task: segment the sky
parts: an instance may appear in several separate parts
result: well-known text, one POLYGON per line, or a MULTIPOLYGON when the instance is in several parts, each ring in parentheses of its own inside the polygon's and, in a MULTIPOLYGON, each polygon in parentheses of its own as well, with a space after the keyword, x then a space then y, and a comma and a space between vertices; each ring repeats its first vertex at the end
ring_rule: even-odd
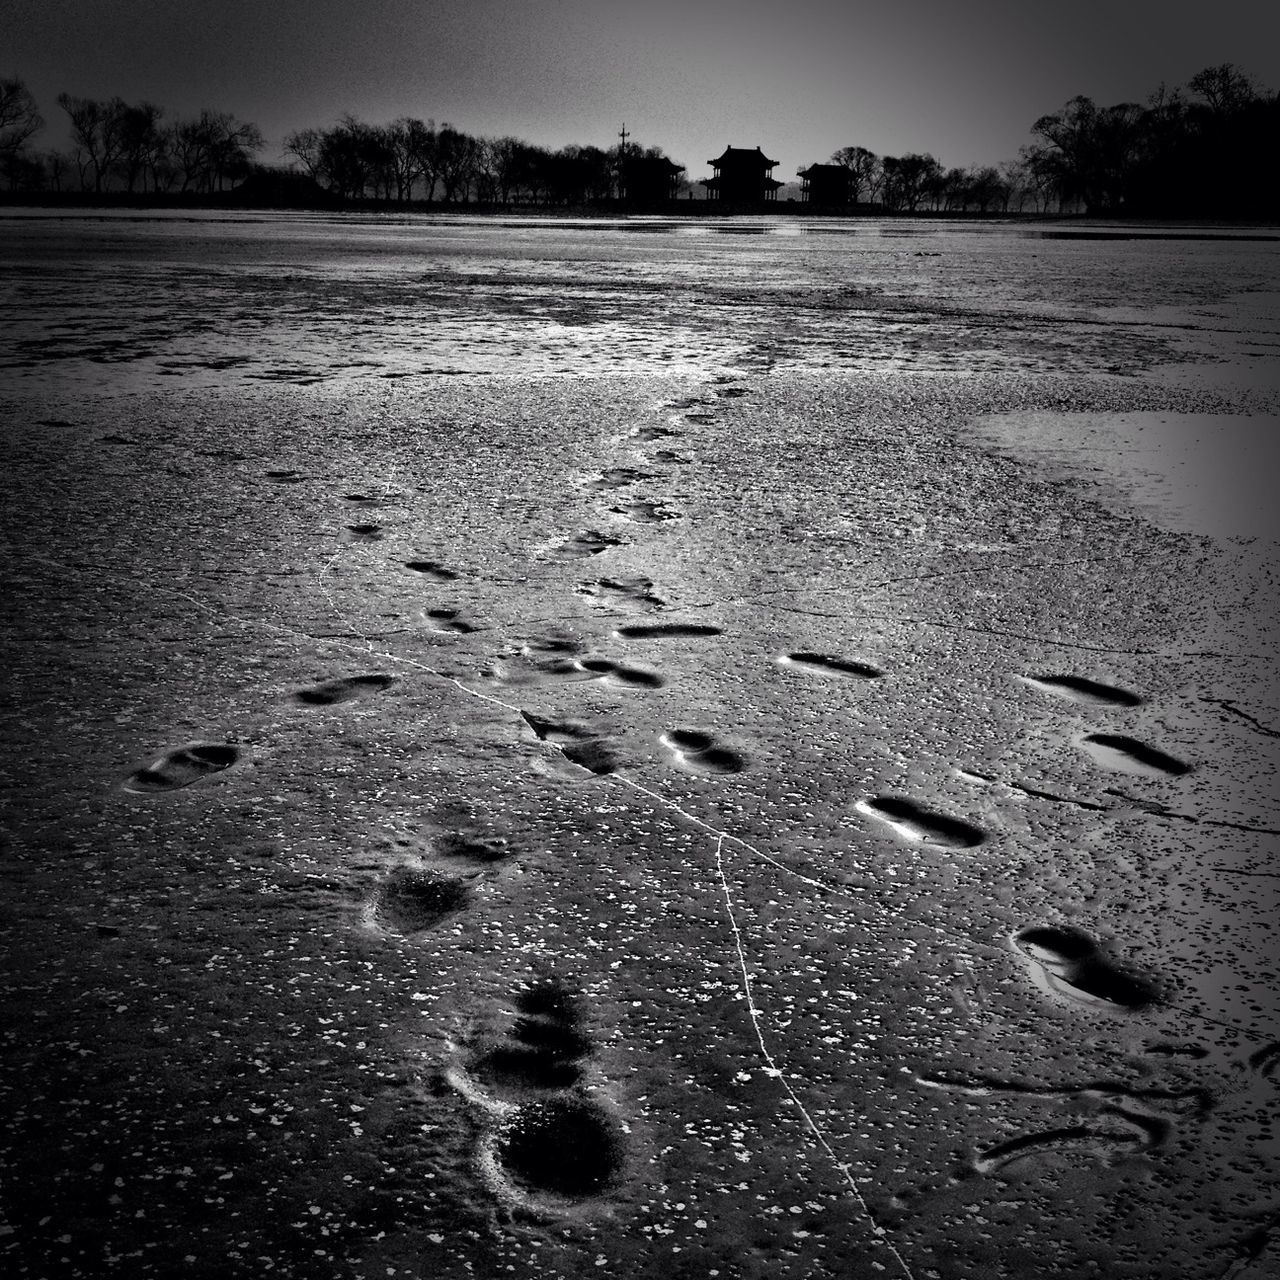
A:
POLYGON ((782 180, 843 146, 862 145, 883 156, 928 151, 950 168, 1015 158, 1036 119, 1083 93, 1102 105, 1144 100, 1162 84, 1179 85, 1205 67, 1231 61, 1268 89, 1280 89, 1280 10, 1262 0, 1070 0, 1058 4, 1023 0, 498 0, 0 0, 0 75, 25 80, 48 123, 36 144, 49 150, 66 146, 66 119, 56 95, 153 101, 180 117, 208 106, 258 124, 268 141, 261 160, 278 163, 289 131, 334 124, 345 112, 377 124, 405 115, 451 123, 472 134, 512 135, 553 148, 571 143, 611 146, 624 124, 635 142, 660 146, 697 180, 726 145, 763 148, 782 180))

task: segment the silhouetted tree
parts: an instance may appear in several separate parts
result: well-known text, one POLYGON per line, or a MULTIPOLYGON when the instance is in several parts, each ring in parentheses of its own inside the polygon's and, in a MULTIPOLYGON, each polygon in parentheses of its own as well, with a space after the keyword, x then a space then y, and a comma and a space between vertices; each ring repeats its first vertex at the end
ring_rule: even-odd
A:
POLYGON ((917 212, 922 201, 931 189, 936 190, 936 184, 942 172, 939 162, 930 154, 910 153, 902 157, 884 157, 881 162, 884 178, 884 199, 887 206, 893 209, 908 212, 917 212))
POLYGON ((173 163, 181 182, 179 190, 209 193, 224 188, 225 182, 242 180, 251 169, 254 155, 263 149, 264 141, 257 125, 238 121, 233 115, 204 108, 196 119, 175 122, 168 134, 168 143, 173 163))
POLYGON ((0 168, 3 169, 9 189, 24 186, 32 171, 30 166, 34 164, 39 170, 39 162, 27 156, 29 140, 44 125, 35 101, 22 79, 0 79, 0 168))
POLYGON ((389 171, 395 187, 395 197, 400 203, 411 199, 415 185, 423 176, 423 156, 428 147, 428 142, 434 131, 434 124, 414 118, 402 117, 387 128, 385 138, 389 171))
POLYGON ((1087 212, 1122 212, 1190 216, 1232 215, 1264 216, 1277 211, 1273 173, 1257 159, 1280 151, 1280 103, 1230 63, 1199 71, 1187 84, 1194 100, 1162 85, 1144 106, 1126 102, 1102 109, 1085 96, 1073 98, 1060 111, 1040 118, 1032 128, 1039 142, 1024 153, 1030 173, 1057 196, 1059 209, 1082 206, 1087 212))
POLYGON ((444 124, 436 135, 434 148, 435 170, 443 189, 443 198, 447 203, 466 199, 470 185, 475 175, 478 157, 479 145, 476 139, 448 124, 444 124))
POLYGON ((879 186, 880 157, 863 146, 849 146, 836 151, 831 157, 831 163, 845 166, 850 172, 850 200, 854 203, 872 200, 879 186))
POLYGON ((1188 81, 1188 89, 1203 98, 1213 112, 1232 115, 1258 100, 1259 94, 1251 78, 1232 64, 1228 63, 1203 69, 1188 81))
POLYGON ((302 166, 307 176, 318 182, 322 181, 324 176, 322 168, 322 134, 318 129, 309 128, 287 134, 283 143, 284 154, 293 156, 302 166))
POLYGON ((91 181, 94 193, 101 193, 104 183, 120 155, 123 143, 122 121, 126 105, 119 97, 106 101, 75 97, 63 91, 56 100, 69 117, 74 159, 79 170, 82 189, 88 189, 91 181))
POLYGON ((617 145, 610 149, 608 156, 615 181, 612 187, 605 184, 606 173, 599 175, 595 198, 609 198, 615 195, 626 200, 628 207, 644 208, 658 206, 673 198, 682 186, 686 186, 684 166, 677 165, 657 146, 642 147, 633 143, 625 146, 617 145))
POLYGON ((120 114, 120 146, 117 164, 127 192, 133 193, 140 177, 144 183, 148 172, 154 176, 166 149, 166 141, 160 125, 163 110, 155 104, 144 102, 133 106, 123 105, 120 114))
POLYGON ((485 164, 492 177, 496 197, 503 204, 509 204, 512 197, 524 183, 529 161, 529 147, 517 138, 506 136, 489 140, 486 146, 485 164))

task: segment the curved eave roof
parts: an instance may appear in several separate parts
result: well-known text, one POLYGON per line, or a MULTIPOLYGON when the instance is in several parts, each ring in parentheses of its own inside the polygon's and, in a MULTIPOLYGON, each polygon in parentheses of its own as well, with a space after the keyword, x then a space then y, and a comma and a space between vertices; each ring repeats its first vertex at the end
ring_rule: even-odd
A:
POLYGON ((742 159, 749 158, 763 164, 766 167, 774 167, 780 162, 767 158, 758 146, 753 149, 727 146, 720 157, 707 161, 710 166, 719 166, 734 159, 742 159))

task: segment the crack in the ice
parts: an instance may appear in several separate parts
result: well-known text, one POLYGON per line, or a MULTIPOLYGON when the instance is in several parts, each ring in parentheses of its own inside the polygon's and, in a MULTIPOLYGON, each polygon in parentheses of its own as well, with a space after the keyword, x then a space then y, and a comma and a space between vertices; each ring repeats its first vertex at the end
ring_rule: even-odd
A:
POLYGON ((727 918, 733 936, 740 974, 742 991, 760 1053, 766 1064, 766 1074, 778 1082, 800 1114, 811 1133, 847 1185, 876 1239, 893 1257, 908 1280, 914 1280, 913 1272, 883 1226, 877 1220, 856 1182, 849 1164, 838 1157, 824 1133, 778 1066, 766 1040, 763 1028, 763 1015, 755 1000, 741 932, 736 916, 723 863, 723 852, 726 836, 722 833, 717 840, 714 853, 716 872, 723 895, 727 918))
POLYGON ((1092 811, 1109 812, 1113 810, 1111 806, 1060 795, 1035 788, 1010 780, 1004 780, 992 775, 984 774, 972 769, 963 769, 958 771, 963 776, 998 785, 1002 785, 1035 798, 1092 811))
POLYGON ((1037 644, 1103 654, 1129 656, 1207 658, 1224 661, 1243 660, 1270 661, 1270 656, 1261 654, 1134 648, 1119 648, 1087 644, 1077 641, 1066 641, 1043 636, 1003 629, 900 615, 867 612, 866 616, 883 621, 909 623, 941 629, 967 632, 1022 640, 1037 644))
MULTIPOLYGON (((1181 821, 1194 825, 1203 825, 1241 831, 1252 834, 1280 835, 1280 829, 1262 827, 1223 819, 1216 819, 1176 811, 1161 803, 1147 800, 1132 796, 1118 788, 1107 788, 1105 793, 1116 796, 1153 817, 1181 821)), ((1110 806, 1107 811, 1116 812, 1117 806, 1110 806)))
MULTIPOLYGON (((1280 829, 1269 828, 1175 811, 1160 803, 1135 797, 1117 788, 1107 788, 1104 794, 1113 795, 1151 817, 1182 821, 1195 825, 1202 825, 1242 831, 1251 834, 1280 835, 1280 829)), ((967 768, 958 770, 959 775, 997 785, 1001 785, 1032 797, 1089 811, 1108 813, 1124 813, 1122 806, 1104 804, 1061 795, 967 768)))
MULTIPOLYGON (((755 1036, 770 1076, 776 1078, 801 1114, 810 1132, 848 1187, 877 1241, 890 1252, 907 1280, 914 1280, 913 1272, 884 1227, 879 1224, 859 1188, 848 1163, 841 1160, 780 1069, 772 1055, 762 1029, 762 1015, 754 1000, 744 947, 723 864, 725 842, 731 842, 817 890, 860 902, 854 894, 798 872, 744 839, 716 827, 634 780, 616 775, 601 775, 604 781, 639 792, 716 838, 715 855, 716 867, 735 944, 743 986, 755 1036)), ((249 630, 267 630, 299 640, 368 654, 445 680, 465 694, 517 716, 525 714, 521 707, 471 687, 459 678, 417 660, 377 649, 372 638, 355 628, 360 645, 341 638, 327 638, 264 619, 248 620, 206 602, 188 592, 111 572, 118 581, 183 598, 206 615, 221 618, 249 630)), ((332 612, 347 623, 351 620, 338 608, 323 580, 346 548, 339 548, 320 569, 314 581, 332 612)), ((1269 1038, 1242 1027, 1184 1009, 1183 1014, 1259 1039, 1269 1038)), ((67 566, 47 557, 38 556, 34 559, 65 570, 67 566)), ((564 754, 558 743, 547 743, 553 749, 564 754)))
POLYGON ((1189 1103, 1200 1113, 1209 1112, 1213 1101, 1212 1091, 1201 1087, 1179 1090, 1133 1086, 1111 1081, 1094 1081, 1074 1086, 1039 1085, 978 1075, 953 1075, 943 1072, 930 1072, 917 1075, 918 1081, 927 1086, 980 1096, 995 1092, 1047 1098, 1072 1098, 1084 1095, 1101 1095, 1131 1098, 1145 1102, 1189 1103))
POLYGON ((1280 738, 1280 731, 1268 727, 1261 723, 1257 718, 1242 710, 1233 700, 1209 697, 1201 697, 1200 701, 1221 707, 1237 717, 1246 721, 1263 734, 1275 738, 1280 738))
POLYGON ((876 582, 861 584, 860 590, 872 590, 887 586, 910 582, 974 576, 987 573, 1017 571, 1022 572, 1034 570, 1077 566, 1111 562, 1105 557, 1091 557, 1082 559, 1040 562, 1036 561, 976 565, 970 568, 940 570, 928 573, 902 576, 876 582))

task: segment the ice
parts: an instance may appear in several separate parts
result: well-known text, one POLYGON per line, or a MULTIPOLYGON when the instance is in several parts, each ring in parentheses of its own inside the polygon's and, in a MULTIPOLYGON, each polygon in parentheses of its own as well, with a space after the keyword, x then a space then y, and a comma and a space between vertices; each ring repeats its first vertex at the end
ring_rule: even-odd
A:
POLYGON ((28 214, 1 211, 0 298, 9 695, 2 763, 12 781, 5 920, 17 959, 7 984, 11 1260, 100 1272, 104 1238, 153 1276, 243 1252, 302 1276, 323 1247, 355 1274, 528 1275, 667 1274, 675 1246, 701 1275, 1210 1276, 1273 1248, 1276 842, 1280 835, 1273 546, 1250 482, 1269 473, 1275 384, 1234 374, 1277 337, 1258 284, 1275 273, 1276 239, 1082 238, 1080 226, 974 222, 28 214), (570 1141, 596 1162, 566 1178, 556 1146, 570 1141))

